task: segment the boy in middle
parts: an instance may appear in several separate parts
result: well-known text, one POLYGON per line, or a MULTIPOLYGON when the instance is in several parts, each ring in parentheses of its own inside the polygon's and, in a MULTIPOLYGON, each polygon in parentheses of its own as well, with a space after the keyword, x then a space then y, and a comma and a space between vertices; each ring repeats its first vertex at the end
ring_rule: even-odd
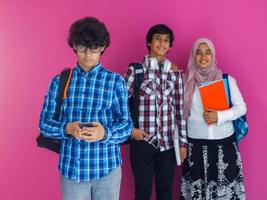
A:
POLYGON ((126 72, 125 77, 129 92, 129 98, 135 95, 134 102, 138 106, 135 111, 131 113, 133 118, 134 126, 131 136, 130 157, 135 183, 135 200, 149 200, 151 195, 153 177, 155 174, 155 180, 157 200, 172 200, 172 187, 175 164, 175 157, 173 137, 175 127, 178 127, 180 143, 180 155, 182 162, 185 158, 187 153, 186 124, 183 114, 183 83, 181 71, 172 69, 174 65, 165 57, 171 48, 174 39, 172 30, 164 24, 159 24, 150 28, 146 37, 146 43, 149 53, 139 65, 137 69, 138 64, 131 64, 126 72))

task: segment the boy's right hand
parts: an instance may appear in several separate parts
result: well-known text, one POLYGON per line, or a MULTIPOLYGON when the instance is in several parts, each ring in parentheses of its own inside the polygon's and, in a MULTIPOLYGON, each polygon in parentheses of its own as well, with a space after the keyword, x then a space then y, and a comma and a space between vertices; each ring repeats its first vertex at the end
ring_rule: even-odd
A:
POLYGON ((143 140, 144 138, 149 136, 150 135, 145 132, 139 129, 133 128, 131 135, 131 139, 132 138, 136 140, 143 140))
POLYGON ((76 121, 77 122, 72 122, 68 123, 66 128, 67 134, 71 135, 77 139, 80 139, 81 133, 82 135, 82 130, 79 125, 80 125, 80 122, 76 121))

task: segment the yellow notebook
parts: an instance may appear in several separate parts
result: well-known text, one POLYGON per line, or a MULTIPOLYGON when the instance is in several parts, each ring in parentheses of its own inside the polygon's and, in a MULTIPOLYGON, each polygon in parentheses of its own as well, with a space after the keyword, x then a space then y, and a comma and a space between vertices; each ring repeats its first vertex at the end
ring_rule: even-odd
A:
POLYGON ((218 110, 224 110, 229 108, 224 82, 223 80, 219 80, 217 81, 213 81, 199 87, 200 94, 202 101, 202 102, 204 109, 206 108, 218 110))

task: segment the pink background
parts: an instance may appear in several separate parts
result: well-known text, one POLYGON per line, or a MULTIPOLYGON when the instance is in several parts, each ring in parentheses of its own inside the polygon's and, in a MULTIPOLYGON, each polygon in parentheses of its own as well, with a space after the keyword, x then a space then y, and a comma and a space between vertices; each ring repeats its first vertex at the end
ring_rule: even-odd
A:
MULTIPOLYGON (((244 167, 247 196, 249 200, 261 200, 266 199, 266 159, 266 140, 267 108, 266 104, 267 98, 266 92, 267 80, 266 76, 267 70, 267 4, 265 0, 204 0, 200 1, 194 0, 137 0, 133 1, 119 0, 99 0, 91 1, 87 0, 63 1, 48 0, 44 1, 22 0, 0 0, 0 58, 1 62, 0 73, 0 128, 0 199, 45 200, 55 200, 60 199, 59 180, 56 155, 36 147, 35 138, 38 132, 38 123, 40 111, 49 81, 66 66, 74 66, 76 57, 67 45, 66 40, 68 28, 73 21, 84 16, 95 16, 105 22, 111 34, 111 45, 102 58, 102 62, 111 69, 123 75, 128 63, 141 60, 146 53, 145 36, 148 28, 157 23, 164 23, 170 26, 175 34, 174 45, 168 57, 184 69, 186 65, 189 51, 194 40, 202 36, 210 37, 216 44, 218 62, 223 71, 232 74, 237 80, 248 108, 249 134, 241 145, 241 150, 244 167)), ((133 199, 133 179, 129 162, 129 146, 122 146, 123 161, 123 178, 121 190, 121 200, 133 199)), ((177 168, 174 186, 174 195, 177 200, 180 169, 177 168)))

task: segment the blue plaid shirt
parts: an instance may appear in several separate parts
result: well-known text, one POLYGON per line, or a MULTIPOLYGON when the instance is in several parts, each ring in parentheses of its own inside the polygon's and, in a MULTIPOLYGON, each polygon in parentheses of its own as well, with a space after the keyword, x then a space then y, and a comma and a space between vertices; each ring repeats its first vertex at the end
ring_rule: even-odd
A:
POLYGON ((74 68, 72 78, 67 93, 67 97, 62 103, 59 121, 52 119, 56 106, 56 99, 59 92, 59 76, 57 76, 51 81, 47 95, 46 95, 39 122, 40 132, 46 137, 62 139, 59 163, 59 169, 61 174, 67 178, 79 181, 89 181, 101 178, 122 164, 119 144, 128 139, 132 128, 132 123, 129 113, 127 87, 123 78, 119 75, 105 69, 99 64, 89 72, 86 72, 78 65, 74 68), (105 136, 103 140, 95 142, 86 142, 67 135, 66 128, 67 123, 75 121, 86 122, 96 121, 100 122, 105 129, 105 136))

